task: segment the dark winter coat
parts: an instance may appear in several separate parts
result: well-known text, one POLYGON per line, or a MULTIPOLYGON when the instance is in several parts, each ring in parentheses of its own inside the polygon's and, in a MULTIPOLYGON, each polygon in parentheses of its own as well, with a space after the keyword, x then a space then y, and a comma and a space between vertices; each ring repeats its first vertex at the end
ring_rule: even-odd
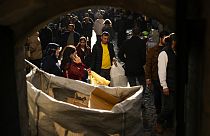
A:
POLYGON ((140 37, 136 36, 132 36, 131 38, 123 42, 122 46, 120 48, 118 55, 119 59, 125 63, 125 72, 126 76, 135 76, 144 74, 144 70, 143 66, 145 65, 146 61, 146 44, 144 40, 140 39, 140 37))
POLYGON ((43 70, 48 73, 53 74, 57 76, 63 76, 63 74, 60 68, 60 66, 58 62, 58 59, 54 56, 48 55, 43 58, 41 66, 42 70, 43 70))
MULTIPOLYGON (((91 70, 95 71, 96 73, 100 74, 102 63, 102 56, 103 50, 102 46, 100 42, 98 42, 93 46, 92 51, 92 57, 91 70)), ((115 56, 115 53, 113 48, 113 44, 109 43, 108 44, 108 48, 110 56, 111 63, 112 65, 112 61, 115 56)))
MULTIPOLYGON (((64 48, 67 44, 68 39, 70 32, 67 31, 63 33, 62 36, 62 42, 61 46, 64 48)), ((80 36, 80 34, 74 31, 74 46, 76 47, 79 42, 80 36)))

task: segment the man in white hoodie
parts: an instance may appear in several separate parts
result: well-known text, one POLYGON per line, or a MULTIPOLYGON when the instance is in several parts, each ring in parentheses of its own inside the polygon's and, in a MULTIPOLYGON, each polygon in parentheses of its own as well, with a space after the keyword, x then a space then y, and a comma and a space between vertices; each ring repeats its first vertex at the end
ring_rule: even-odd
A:
POLYGON ((95 22, 94 21, 93 30, 95 31, 97 39, 97 41, 100 40, 102 33, 102 29, 104 26, 103 21, 104 23, 103 15, 99 14, 98 20, 97 18, 95 22))

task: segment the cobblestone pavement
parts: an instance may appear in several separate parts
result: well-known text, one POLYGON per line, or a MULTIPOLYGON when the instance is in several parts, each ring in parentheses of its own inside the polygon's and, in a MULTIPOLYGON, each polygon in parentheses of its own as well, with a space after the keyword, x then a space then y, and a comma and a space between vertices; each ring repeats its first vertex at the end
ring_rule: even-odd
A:
POLYGON ((153 95, 152 90, 151 90, 147 88, 146 87, 143 97, 143 109, 142 113, 143 123, 145 136, 156 136, 154 130, 153 132, 153 127, 155 124, 157 116, 155 109, 154 103, 154 99, 153 95))
POLYGON ((155 133, 154 128, 156 122, 157 116, 154 104, 154 96, 153 91, 147 88, 146 88, 143 98, 143 108, 144 106, 142 113, 143 122, 144 130, 144 136, 174 136, 176 135, 175 130, 175 129, 173 130, 169 130, 171 131, 167 130, 162 133, 164 134, 159 134, 155 133))

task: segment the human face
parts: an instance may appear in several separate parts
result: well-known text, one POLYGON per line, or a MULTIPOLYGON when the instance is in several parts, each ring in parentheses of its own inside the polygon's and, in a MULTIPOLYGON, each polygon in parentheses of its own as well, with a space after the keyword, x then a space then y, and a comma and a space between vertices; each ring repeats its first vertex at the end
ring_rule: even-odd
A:
POLYGON ((71 32, 75 29, 74 28, 73 26, 68 26, 68 31, 71 32))
POLYGON ((60 49, 61 48, 57 48, 55 54, 57 58, 59 57, 60 49))
POLYGON ((101 38, 102 45, 103 44, 107 44, 109 40, 109 36, 102 35, 101 38))
POLYGON ((73 52, 75 53, 70 54, 70 59, 73 60, 77 57, 77 51, 73 52))
POLYGON ((80 43, 82 47, 84 47, 86 43, 86 41, 85 40, 81 40, 80 43))
POLYGON ((165 43, 164 39, 165 35, 163 38, 160 38, 160 44, 164 45, 165 43))

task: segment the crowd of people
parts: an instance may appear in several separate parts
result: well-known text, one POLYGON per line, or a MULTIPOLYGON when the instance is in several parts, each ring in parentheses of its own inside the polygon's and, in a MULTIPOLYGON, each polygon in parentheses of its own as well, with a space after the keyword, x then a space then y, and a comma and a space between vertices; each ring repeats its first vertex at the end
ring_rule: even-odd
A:
POLYGON ((165 30, 164 31, 163 26, 157 20, 148 18, 144 15, 130 12, 120 9, 109 8, 104 10, 93 10, 89 9, 80 12, 70 13, 61 17, 43 28, 27 38, 26 46, 26 58, 38 67, 47 72, 58 76, 87 82, 88 76, 92 70, 108 80, 110 80, 110 71, 111 67, 117 60, 125 63, 124 67, 126 76, 130 86, 142 85, 146 88, 153 90, 157 116, 157 122, 155 126, 156 133, 163 133, 164 130, 173 128, 174 122, 173 118, 175 111, 176 83, 175 73, 176 55, 176 34, 165 30), (97 39, 92 48, 91 47, 91 40, 93 31, 95 32, 97 39), (119 47, 119 52, 115 53, 114 46, 119 47), (128 36, 127 30, 131 29, 131 34, 129 38, 128 36), (113 45, 113 39, 117 39, 117 45, 113 45))

